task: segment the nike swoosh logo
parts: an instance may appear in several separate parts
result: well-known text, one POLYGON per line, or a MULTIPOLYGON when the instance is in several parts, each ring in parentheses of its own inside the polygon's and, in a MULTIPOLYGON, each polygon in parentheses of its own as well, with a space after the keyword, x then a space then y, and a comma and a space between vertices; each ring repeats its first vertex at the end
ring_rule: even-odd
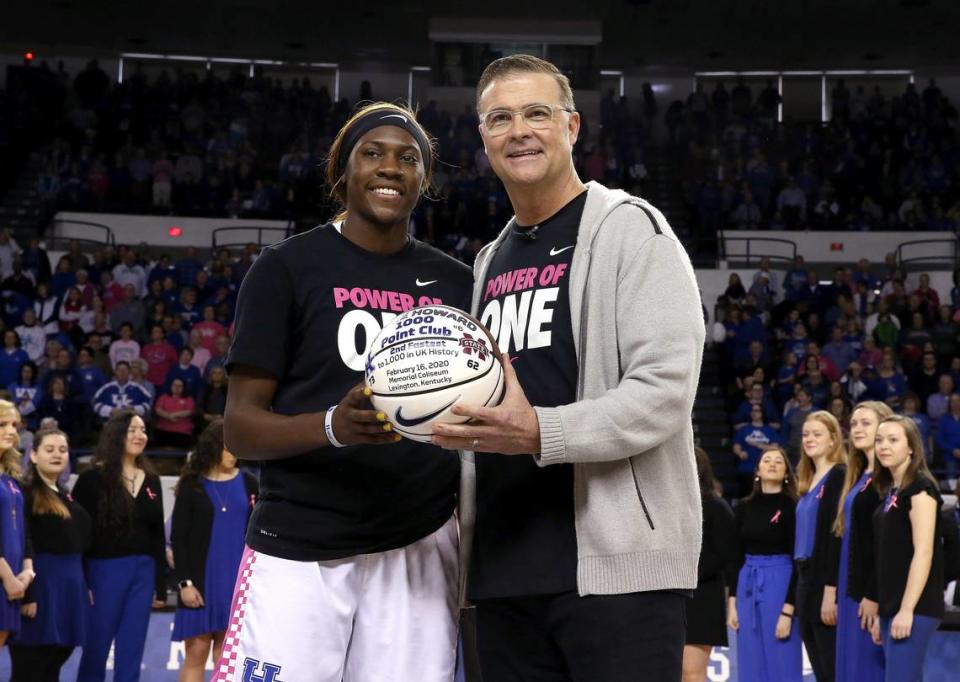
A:
POLYGON ((381 117, 382 119, 391 118, 398 118, 400 119, 405 123, 409 122, 408 121, 406 116, 398 114, 389 114, 381 117))
POLYGON ((433 280, 421 282, 418 277, 416 280, 416 285, 421 287, 430 285, 435 283, 439 280, 433 280))
POLYGON ((550 256, 555 256, 567 250, 575 248, 575 245, 572 245, 558 249, 552 247, 549 253, 550 256))
POLYGON ((398 407, 395 414, 394 419, 398 425, 406 427, 414 427, 424 423, 434 418, 446 410, 461 397, 458 395, 457 397, 436 411, 421 417, 410 419, 404 418, 401 414, 402 406, 398 407))

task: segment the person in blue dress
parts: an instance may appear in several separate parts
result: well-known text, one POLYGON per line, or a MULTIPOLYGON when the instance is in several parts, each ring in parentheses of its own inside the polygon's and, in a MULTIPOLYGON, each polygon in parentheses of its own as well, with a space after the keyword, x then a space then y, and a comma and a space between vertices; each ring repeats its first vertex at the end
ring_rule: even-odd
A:
POLYGON ((30 457, 31 467, 24 493, 28 531, 34 548, 37 577, 23 601, 21 631, 11 643, 12 682, 58 682, 63 665, 76 647, 83 644, 86 632, 89 607, 89 595, 83 568, 83 553, 91 541, 91 520, 86 511, 57 485, 70 460, 69 444, 66 434, 58 429, 41 429, 36 435, 30 457))
POLYGON ((166 565, 162 483, 143 454, 147 444, 146 427, 141 417, 129 409, 116 409, 108 419, 101 433, 93 466, 80 473, 72 491, 76 500, 92 517, 92 543, 84 558, 92 602, 77 682, 104 682, 110 647, 114 645, 113 682, 135 682, 139 680, 151 609, 164 607, 166 598, 166 565))
POLYGON ((18 379, 6 387, 28 429, 35 430, 40 422, 36 411, 42 399, 42 392, 38 380, 38 368, 34 362, 29 360, 20 365, 18 379))
POLYGON ((201 434, 177 485, 171 532, 175 574, 179 589, 179 602, 174 621, 172 641, 185 641, 185 660, 179 675, 179 682, 202 682, 205 664, 213 648, 213 660, 219 660, 229 620, 233 590, 243 551, 247 524, 258 493, 256 478, 237 469, 237 459, 224 447, 222 419, 210 423, 201 434))
POLYGON ((763 452, 755 470, 752 492, 735 507, 736 548, 727 581, 729 589, 727 624, 737 634, 738 680, 742 682, 800 682, 802 678, 802 654, 800 629, 794 625, 796 577, 792 557, 795 541, 796 480, 786 453, 780 446, 771 446, 763 452))
POLYGON ((32 557, 24 526, 24 506, 20 480, 22 472, 21 455, 17 448, 19 444, 18 427, 21 418, 14 405, 7 400, 0 400, 0 579, 4 594, 0 595, 0 648, 4 645, 10 636, 20 630, 21 620, 21 601, 35 576, 32 557))
POLYGON ((901 415, 893 415, 882 421, 877 429, 876 454, 878 464, 875 484, 883 500, 873 516, 880 618, 874 621, 872 632, 875 643, 883 645, 886 661, 885 682, 920 682, 929 643, 944 617, 944 579, 945 573, 941 508, 943 503, 938 484, 927 468, 919 431, 912 420, 901 415))
POLYGON ((870 632, 878 610, 875 564, 873 560, 873 514, 880 501, 876 489, 872 484, 875 474, 875 439, 878 424, 893 413, 889 405, 876 401, 864 401, 855 406, 850 418, 850 440, 846 473, 834 531, 841 540, 840 564, 837 587, 837 631, 836 672, 838 682, 882 682, 884 675, 884 659, 882 649, 874 644, 870 632))
POLYGON ((801 453, 798 468, 798 491, 801 496, 797 504, 794 556, 798 572, 797 593, 797 617, 804 644, 818 682, 834 682, 835 676, 837 598, 836 594, 839 566, 840 540, 833 531, 845 474, 844 440, 841 428, 835 417, 826 411, 816 411, 807 416, 802 426, 801 453))

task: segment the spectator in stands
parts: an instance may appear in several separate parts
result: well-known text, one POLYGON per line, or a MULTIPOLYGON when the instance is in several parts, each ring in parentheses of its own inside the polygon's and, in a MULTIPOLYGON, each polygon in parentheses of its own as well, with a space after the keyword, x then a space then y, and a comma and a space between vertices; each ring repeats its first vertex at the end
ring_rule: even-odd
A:
POLYGON ((151 402, 155 401, 157 394, 156 386, 146 378, 146 374, 148 366, 147 362, 142 358, 138 358, 130 362, 130 382, 140 386, 150 396, 151 402))
POLYGON ((48 418, 55 419, 58 427, 68 434, 74 434, 78 421, 78 410, 77 403, 70 396, 65 379, 61 376, 54 376, 49 383, 36 409, 36 415, 38 422, 48 418))
POLYGON ((131 409, 142 418, 149 414, 151 405, 149 395, 140 387, 129 382, 130 368, 128 361, 119 361, 114 369, 113 380, 103 385, 96 393, 93 400, 94 412, 105 422, 109 419, 112 413, 119 409, 131 409))
POLYGON ((939 390, 940 372, 937 365, 937 360, 934 353, 930 352, 923 354, 920 365, 909 378, 909 384, 912 390, 917 396, 919 403, 918 408, 922 405, 926 405, 929 397, 939 390))
POLYGON ((756 230, 761 226, 763 219, 763 214, 761 209, 757 204, 754 199, 753 193, 748 188, 744 188, 741 201, 735 210, 732 217, 735 225, 737 229, 746 230, 756 230))
POLYGON ((18 334, 13 330, 8 329, 3 334, 3 348, 0 354, 0 387, 6 387, 18 379, 20 375, 20 369, 23 364, 30 361, 29 355, 21 348, 21 343, 18 334))
POLYGON ((924 412, 920 411, 921 402, 918 396, 914 392, 909 392, 904 396, 903 403, 903 408, 901 414, 911 418, 917 426, 923 440, 925 457, 928 464, 932 461, 932 456, 933 452, 931 435, 932 431, 930 419, 924 412))
POLYGON ((860 364, 866 369, 871 370, 879 366, 883 356, 882 350, 878 347, 874 337, 869 335, 864 337, 863 342, 863 349, 860 354, 859 359, 860 364))
POLYGON ((774 302, 780 302, 783 298, 783 290, 779 276, 771 268, 771 262, 769 257, 762 257, 760 263, 759 270, 753 276, 752 280, 754 283, 760 280, 761 277, 766 277, 773 295, 774 302))
POLYGON ((55 271, 50 280, 49 284, 52 293, 59 298, 62 298, 70 287, 74 286, 76 282, 76 278, 70 257, 66 255, 60 258, 56 267, 55 271))
POLYGON ((153 163, 151 172, 152 176, 152 203, 155 209, 169 210, 171 206, 172 190, 172 184, 175 168, 165 149, 162 149, 153 163))
POLYGON ((895 355, 890 347, 883 349, 881 362, 876 373, 876 387, 874 391, 878 396, 895 410, 900 408, 902 396, 906 393, 907 385, 906 378, 897 366, 895 355))
POLYGON ((956 478, 960 470, 960 394, 952 393, 949 399, 949 411, 941 417, 937 425, 935 439, 937 463, 942 465, 951 479, 956 478))
POLYGON ((768 446, 780 443, 780 438, 776 429, 765 422, 763 406, 759 404, 750 404, 750 421, 736 429, 734 440, 733 451, 737 459, 737 469, 738 497, 747 495, 752 487, 755 471, 761 455, 768 446))
POLYGON ((822 349, 820 356, 831 363, 837 372, 841 375, 847 371, 849 364, 857 359, 857 352, 853 347, 845 338, 843 329, 838 325, 831 330, 831 339, 822 349))
POLYGON ((223 416, 225 409, 228 386, 228 379, 225 367, 217 366, 209 369, 209 373, 204 384, 199 393, 197 408, 201 428, 223 416))
POLYGON ((855 404, 860 402, 865 399, 869 391, 869 387, 863 375, 863 368, 860 362, 855 361, 850 363, 847 370, 841 378, 840 382, 844 390, 845 396, 851 403, 855 404))
POLYGON ((156 386, 164 385, 169 371, 178 361, 178 354, 175 348, 166 341, 162 326, 152 325, 150 333, 150 342, 141 348, 141 358, 147 361, 148 366, 146 376, 147 380, 156 386))
MULTIPOLYGON (((115 340, 116 336, 109 323, 110 319, 109 315, 100 309, 94 312, 92 324, 87 333, 87 337, 91 334, 95 334, 99 335, 104 346, 108 347, 115 340)), ((95 306, 96 306, 99 299, 95 299, 95 306)))
POLYGON ((949 305, 941 305, 938 309, 938 320, 930 330, 931 338, 936 349, 936 355, 940 364, 945 365, 952 356, 956 355, 960 346, 957 341, 960 334, 960 326, 953 319, 953 311, 949 305))
POLYGON ((203 344, 203 337, 200 331, 195 328, 191 330, 189 337, 189 346, 195 353, 191 362, 200 372, 202 376, 205 372, 206 366, 212 357, 212 353, 203 344))
POLYGON ((14 329, 21 340, 22 348, 27 354, 30 360, 36 363, 42 358, 46 342, 46 334, 37 322, 36 312, 32 308, 28 308, 23 315, 23 323, 14 329))
POLYGON ((114 307, 110 314, 110 324, 113 331, 118 334, 123 324, 131 325, 132 338, 138 339, 143 337, 146 321, 146 309, 142 301, 138 299, 134 285, 129 283, 124 286, 124 299, 114 307))
POLYGON ((110 345, 109 356, 113 367, 115 368, 119 361, 124 361, 128 363, 140 357, 141 348, 139 343, 133 339, 133 326, 128 322, 124 322, 120 327, 120 338, 114 341, 110 345))
POLYGON ((826 407, 830 385, 821 370, 816 357, 808 355, 805 361, 806 371, 801 381, 801 385, 805 388, 811 399, 812 404, 818 409, 826 407))
POLYGON ((7 292, 15 292, 29 299, 34 298, 36 280, 33 277, 32 273, 24 272, 23 267, 22 259, 19 255, 14 258, 12 269, 12 274, 0 283, 0 291, 7 292))
POLYGON ((124 292, 122 287, 114 281, 110 270, 103 270, 100 274, 100 296, 104 303, 105 311, 109 314, 124 298, 124 292))
POLYGON ((804 364, 800 370, 802 375, 808 366, 806 363, 808 358, 813 357, 817 359, 817 365, 822 373, 828 381, 834 381, 838 380, 841 373, 832 361, 821 353, 820 347, 815 341, 811 341, 807 346, 807 351, 804 357, 804 364))
POLYGON ((170 369, 165 380, 164 385, 167 390, 174 379, 179 379, 183 380, 184 386, 184 394, 191 397, 196 396, 202 381, 202 377, 198 368, 192 364, 194 353, 191 347, 184 347, 179 354, 179 362, 170 369))
POLYGON ((929 309, 934 310, 940 307, 940 300, 938 292, 934 289, 930 287, 930 277, 928 273, 921 273, 919 277, 919 282, 918 286, 910 295, 919 295, 926 304, 929 309))
POLYGON ((794 392, 795 405, 787 408, 780 431, 780 442, 786 444, 787 450, 792 462, 798 461, 800 454, 800 446, 803 424, 809 414, 815 411, 810 394, 804 386, 797 385, 794 392))
POLYGON ((745 392, 748 399, 739 405, 733 420, 734 429, 738 429, 750 423, 753 406, 760 406, 764 414, 764 422, 779 429, 780 421, 778 411, 766 393, 763 385, 759 383, 751 383, 745 392))
POLYGON ((11 400, 16 406, 18 411, 30 430, 35 430, 40 422, 36 412, 38 404, 43 396, 38 381, 38 370, 36 364, 28 360, 20 366, 18 379, 6 387, 11 396, 11 400))
POLYGON ((950 396, 954 393, 955 385, 954 380, 949 373, 943 373, 938 378, 938 387, 937 392, 932 394, 927 398, 926 405, 926 413, 932 423, 937 424, 940 418, 949 411, 950 396))
POLYGON ((59 319, 59 328, 60 332, 65 333, 75 342, 83 338, 83 333, 80 327, 80 321, 87 313, 88 309, 82 298, 80 291, 75 287, 71 287, 67 292, 60 307, 58 315, 59 319))
POLYGON ((13 263, 15 258, 20 252, 20 248, 10 234, 9 230, 5 229, 0 229, 0 280, 5 280, 13 274, 13 263))
POLYGON ((36 298, 34 304, 34 311, 39 323, 47 335, 57 334, 59 331, 59 321, 58 317, 59 309, 59 301, 56 296, 50 294, 48 285, 44 282, 40 282, 37 287, 36 292, 36 298))
POLYGON ((931 332, 927 329, 924 316, 919 312, 914 312, 911 316, 910 325, 902 329, 899 336, 900 357, 907 368, 912 370, 922 356, 924 345, 932 340, 931 332))
POLYGON ((788 180, 786 185, 780 192, 776 201, 776 206, 783 219, 786 229, 794 229, 806 223, 807 200, 804 192, 797 184, 795 179, 792 175, 788 180))
POLYGON ((142 266, 137 263, 136 258, 136 253, 132 250, 128 250, 124 255, 122 262, 113 268, 112 274, 115 282, 121 287, 126 288, 127 285, 132 285, 135 293, 135 297, 140 298, 146 295, 147 289, 147 275, 142 266))
POLYGON ((209 351, 213 354, 216 350, 216 339, 226 334, 226 329, 215 319, 216 313, 216 308, 212 305, 204 305, 202 311, 203 319, 195 324, 192 331, 196 331, 200 336, 200 345, 209 351))
POLYGON ((37 282, 49 280, 52 274, 50 264, 49 256, 46 250, 41 247, 39 238, 33 236, 30 240, 27 248, 21 254, 23 265, 26 271, 32 275, 34 286, 37 282))
POLYGON ((87 404, 91 404, 96 391, 107 382, 106 376, 94 363, 94 351, 88 346, 82 346, 78 352, 76 372, 78 376, 80 391, 76 398, 82 397, 87 404))
POLYGON ((176 378, 170 382, 169 391, 159 397, 154 410, 156 415, 155 426, 155 433, 157 444, 185 449, 189 448, 192 442, 193 418, 195 407, 193 398, 184 394, 184 383, 182 379, 176 378))
POLYGON ((197 304, 197 295, 196 291, 193 287, 187 286, 182 289, 176 311, 182 322, 183 329, 189 331, 194 323, 199 322, 201 317, 201 311, 197 304))
POLYGON ((197 258, 195 246, 186 247, 183 257, 177 261, 175 266, 178 274, 178 283, 180 287, 192 286, 196 280, 196 274, 203 269, 203 263, 197 258))

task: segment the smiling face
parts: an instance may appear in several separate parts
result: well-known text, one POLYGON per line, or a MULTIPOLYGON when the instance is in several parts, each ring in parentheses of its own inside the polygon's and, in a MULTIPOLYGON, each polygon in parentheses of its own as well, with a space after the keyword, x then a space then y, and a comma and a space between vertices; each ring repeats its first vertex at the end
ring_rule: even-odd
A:
POLYGON ((562 185, 573 174, 572 149, 578 137, 580 122, 579 113, 562 111, 562 93, 559 85, 551 74, 531 72, 507 73, 489 84, 480 95, 478 105, 481 116, 495 109, 516 112, 532 104, 547 104, 554 108, 553 124, 543 129, 533 129, 518 115, 514 116, 509 129, 503 134, 492 136, 481 123, 479 127, 485 151, 495 173, 509 189, 555 188, 562 185))
POLYGON ((873 450, 875 442, 877 427, 879 423, 878 415, 871 409, 865 408, 859 408, 852 413, 850 420, 850 437, 854 448, 863 452, 868 453, 873 450))
POLYGON ((406 225, 410 214, 418 202, 425 175, 424 164, 417 142, 411 134, 404 129, 392 126, 380 126, 369 131, 361 137, 351 152, 344 174, 347 211, 351 219, 360 219, 370 224, 385 227, 393 227, 399 224, 406 225))
POLYGON ((834 440, 825 424, 818 420, 814 419, 809 419, 804 422, 802 432, 802 446, 805 454, 812 459, 816 460, 827 455, 835 446, 834 440))
POLYGON ((125 450, 128 455, 137 456, 143 453, 147 443, 147 437, 145 424, 141 417, 135 415, 131 419, 128 425, 125 443, 125 450))
POLYGON ((19 414, 13 410, 0 411, 0 451, 6 451, 17 446, 19 443, 17 428, 20 421, 19 414))
POLYGON ((909 461, 911 454, 909 442, 903 425, 895 422, 885 422, 878 427, 876 437, 876 455, 881 465, 888 469, 892 472, 906 465, 909 461))
POLYGON ((48 480, 56 480, 65 469, 69 461, 69 448, 66 438, 60 434, 54 433, 45 436, 30 454, 30 458, 39 473, 48 480))

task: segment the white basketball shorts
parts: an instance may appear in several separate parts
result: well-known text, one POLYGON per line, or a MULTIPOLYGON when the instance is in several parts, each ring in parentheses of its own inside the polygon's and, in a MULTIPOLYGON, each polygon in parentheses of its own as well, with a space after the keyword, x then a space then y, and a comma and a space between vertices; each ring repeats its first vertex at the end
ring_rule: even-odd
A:
POLYGON ((298 562, 266 555, 246 548, 241 562, 222 654, 212 682, 451 682, 454 676, 458 630, 458 529, 453 517, 437 531, 408 546, 384 552, 322 562, 298 562))

